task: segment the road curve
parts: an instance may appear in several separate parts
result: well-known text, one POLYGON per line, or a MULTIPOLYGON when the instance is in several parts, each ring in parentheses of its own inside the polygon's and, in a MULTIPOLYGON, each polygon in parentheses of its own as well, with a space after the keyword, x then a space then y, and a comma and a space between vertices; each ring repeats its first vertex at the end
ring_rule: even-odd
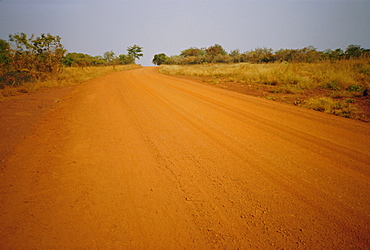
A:
POLYGON ((30 136, 24 139, 5 162, 6 167, 0 174, 0 249, 56 249, 256 249, 328 249, 369 248, 370 241, 370 125, 364 123, 223 90, 191 81, 160 75, 154 66, 130 71, 119 72, 87 82, 79 86, 52 111, 30 136))

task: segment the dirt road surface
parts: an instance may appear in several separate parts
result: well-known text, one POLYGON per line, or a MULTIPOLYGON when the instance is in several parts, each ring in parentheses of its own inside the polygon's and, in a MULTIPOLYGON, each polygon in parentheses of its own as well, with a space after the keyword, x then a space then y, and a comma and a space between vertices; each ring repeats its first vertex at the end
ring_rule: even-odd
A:
POLYGON ((370 128, 368 124, 227 91, 187 80, 160 75, 154 66, 130 71, 119 72, 87 82, 77 87, 54 107, 29 135, 19 141, 13 151, 3 160, 4 166, 0 172, 0 249, 249 249, 369 249, 370 242, 370 128))

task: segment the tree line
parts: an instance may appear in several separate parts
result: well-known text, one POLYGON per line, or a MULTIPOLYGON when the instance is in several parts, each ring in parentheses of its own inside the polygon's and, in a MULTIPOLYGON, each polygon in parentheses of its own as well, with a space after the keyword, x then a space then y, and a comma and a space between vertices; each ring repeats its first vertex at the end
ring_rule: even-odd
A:
POLYGON ((113 51, 107 51, 101 56, 92 56, 87 54, 79 53, 68 53, 63 59, 63 64, 67 66, 78 66, 82 67, 91 66, 104 66, 113 65, 111 66, 119 65, 134 64, 136 59, 140 59, 143 55, 142 50, 142 46, 134 45, 127 48, 127 54, 122 54, 118 55, 113 51))
POLYGON ((143 56, 142 47, 134 45, 127 48, 127 54, 116 55, 113 51, 106 51, 103 56, 91 56, 87 54, 79 53, 69 53, 64 47, 61 42, 61 37, 43 33, 39 36, 32 35, 29 37, 24 33, 17 33, 10 36, 8 41, 0 39, 0 88, 4 88, 5 85, 9 85, 16 86, 25 82, 29 82, 39 80, 43 80, 49 75, 61 72, 64 67, 73 66, 85 67, 88 66, 99 66, 127 64, 131 64, 135 63, 135 59, 138 59, 143 56))
POLYGON ((181 51, 180 55, 168 56, 166 54, 162 53, 154 55, 152 62, 157 65, 166 64, 184 65, 210 63, 239 63, 243 62, 256 63, 287 62, 301 62, 312 63, 327 60, 333 61, 338 60, 363 57, 370 58, 370 49, 365 49, 358 45, 349 45, 344 52, 341 48, 333 50, 328 49, 323 51, 318 51, 314 46, 309 46, 302 49, 281 49, 273 52, 273 49, 264 47, 241 53, 239 49, 233 50, 228 54, 221 45, 216 44, 207 48, 202 48, 192 47, 181 51))

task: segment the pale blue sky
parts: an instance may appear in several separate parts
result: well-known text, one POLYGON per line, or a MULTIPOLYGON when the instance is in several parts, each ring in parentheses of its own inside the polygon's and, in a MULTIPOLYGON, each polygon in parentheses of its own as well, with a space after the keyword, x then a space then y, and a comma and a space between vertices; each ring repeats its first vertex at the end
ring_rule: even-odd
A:
POLYGON ((49 33, 62 36, 62 43, 69 52, 78 52, 101 56, 106 51, 112 50, 117 54, 127 54, 126 47, 137 44, 143 47, 144 57, 137 62, 143 65, 150 65, 154 54, 163 53, 170 55, 179 55, 180 51, 190 47, 208 47, 217 43, 222 45, 228 52, 234 49, 239 49, 243 52, 259 47, 267 47, 276 50, 283 48, 301 48, 312 45, 320 50, 340 48, 344 49, 351 44, 360 45, 364 48, 370 48, 370 0, 137 0, 133 1, 121 0, 0 0, 0 39, 8 40, 8 35, 20 32, 31 34, 49 33))

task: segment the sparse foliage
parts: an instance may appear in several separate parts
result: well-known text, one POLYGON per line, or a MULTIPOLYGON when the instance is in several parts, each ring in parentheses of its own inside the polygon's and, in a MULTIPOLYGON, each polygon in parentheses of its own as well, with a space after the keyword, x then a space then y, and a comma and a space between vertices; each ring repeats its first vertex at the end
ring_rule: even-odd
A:
POLYGON ((62 59, 66 51, 61 43, 61 38, 58 36, 53 36, 50 34, 41 34, 41 36, 35 38, 33 34, 29 39, 25 33, 21 33, 8 36, 11 42, 15 43, 15 47, 16 49, 12 57, 12 62, 15 70, 27 69, 31 71, 44 72, 54 73, 59 70, 61 65, 62 59))
POLYGON ((10 44, 4 40, 0 39, 0 74, 1 74, 3 70, 6 70, 9 66, 10 60, 11 62, 10 44))
POLYGON ((112 51, 106 51, 103 56, 104 60, 106 61, 108 65, 112 64, 116 57, 114 52, 112 51))
POLYGON ((134 59, 138 59, 139 61, 140 57, 144 57, 143 56, 142 50, 143 48, 135 44, 136 45, 131 46, 127 48, 128 56, 130 56, 134 58, 134 59))
POLYGON ((26 82, 39 82, 59 76, 64 67, 80 67, 83 69, 90 66, 97 66, 112 65, 114 70, 117 64, 135 64, 135 58, 139 59, 142 55, 142 47, 135 45, 128 48, 129 55, 119 55, 118 58, 113 51, 106 51, 103 56, 91 56, 87 54, 79 53, 66 53, 66 51, 61 43, 61 37, 42 33, 38 38, 34 35, 28 36, 24 33, 17 33, 9 36, 9 42, 0 39, 0 89, 10 86, 14 87, 22 84, 26 82))
POLYGON ((21 70, 26 69, 33 72, 38 73, 53 73, 57 72, 60 68, 63 57, 66 51, 61 43, 61 38, 58 36, 53 36, 49 34, 41 34, 41 36, 35 38, 33 34, 29 39, 25 33, 9 35, 9 40, 15 44, 15 51, 10 51, 13 52, 11 57, 12 63, 14 70, 21 70))
POLYGON ((29 37, 24 33, 18 33, 9 36, 10 43, 0 39, 0 63, 1 67, 0 76, 0 81, 2 86, 7 85, 15 86, 25 82, 33 81, 45 78, 46 74, 55 74, 61 70, 62 63, 62 59, 66 51, 61 43, 61 38, 58 36, 54 36, 50 34, 42 34, 38 38, 33 35, 29 37))

